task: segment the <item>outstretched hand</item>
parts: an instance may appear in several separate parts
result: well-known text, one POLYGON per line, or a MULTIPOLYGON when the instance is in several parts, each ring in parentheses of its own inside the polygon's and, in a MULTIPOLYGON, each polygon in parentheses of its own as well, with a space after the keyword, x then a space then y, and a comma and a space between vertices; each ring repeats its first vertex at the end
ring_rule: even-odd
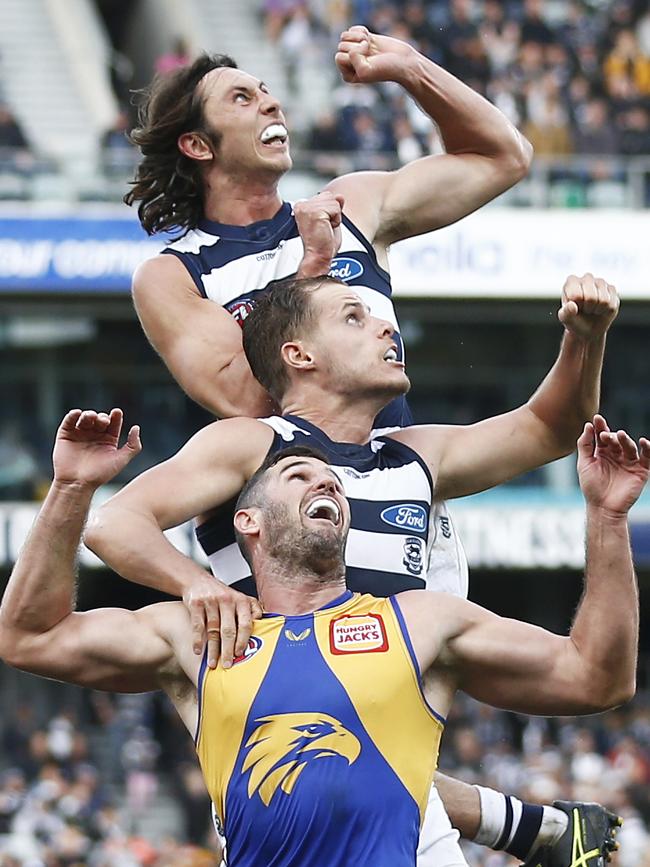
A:
POLYGON ((617 315, 620 303, 616 288, 604 280, 588 273, 579 278, 574 275, 568 277, 563 287, 561 307, 558 312, 558 318, 567 330, 584 339, 589 340, 605 335, 617 315))
POLYGON ((645 438, 640 438, 638 446, 623 429, 612 433, 602 415, 596 415, 592 422, 587 423, 578 441, 578 473, 581 488, 588 504, 605 509, 614 514, 625 515, 640 496, 650 474, 650 441, 645 438))
POLYGON ((355 25, 342 33, 335 56, 335 62, 344 80, 349 83, 373 83, 385 81, 399 81, 404 73, 408 61, 417 55, 416 50, 406 42, 393 37, 373 34, 365 26, 355 25))
POLYGON ((139 426, 133 426, 129 431, 126 443, 120 449, 119 444, 123 418, 122 409, 112 409, 109 414, 92 410, 73 409, 66 414, 57 432, 53 453, 54 479, 60 483, 74 483, 96 488, 114 478, 141 450, 139 426))

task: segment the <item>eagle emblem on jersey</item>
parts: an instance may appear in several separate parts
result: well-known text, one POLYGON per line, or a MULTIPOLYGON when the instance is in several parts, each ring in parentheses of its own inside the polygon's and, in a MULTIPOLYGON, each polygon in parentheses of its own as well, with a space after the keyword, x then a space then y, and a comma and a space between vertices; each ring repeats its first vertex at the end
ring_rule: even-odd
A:
POLYGON ((360 741, 334 717, 316 712, 276 714, 256 719, 257 726, 244 746, 250 750, 242 766, 242 773, 250 772, 248 783, 248 795, 250 799, 257 792, 265 806, 269 805, 278 788, 289 795, 300 775, 308 765, 319 759, 344 758, 350 766, 359 756, 361 749, 360 741))

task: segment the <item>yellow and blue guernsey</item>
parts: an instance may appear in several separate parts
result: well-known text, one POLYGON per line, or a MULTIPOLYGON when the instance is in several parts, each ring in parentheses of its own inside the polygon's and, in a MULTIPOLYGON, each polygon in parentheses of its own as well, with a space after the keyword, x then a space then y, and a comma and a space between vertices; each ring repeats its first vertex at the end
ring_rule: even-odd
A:
POLYGON ((227 864, 237 867, 414 867, 420 829, 436 764, 444 720, 428 706, 422 692, 420 672, 398 602, 394 597, 384 599, 347 592, 313 614, 294 616, 268 614, 256 622, 246 651, 229 670, 207 668, 204 660, 199 678, 199 720, 196 745, 205 781, 227 841, 227 864))

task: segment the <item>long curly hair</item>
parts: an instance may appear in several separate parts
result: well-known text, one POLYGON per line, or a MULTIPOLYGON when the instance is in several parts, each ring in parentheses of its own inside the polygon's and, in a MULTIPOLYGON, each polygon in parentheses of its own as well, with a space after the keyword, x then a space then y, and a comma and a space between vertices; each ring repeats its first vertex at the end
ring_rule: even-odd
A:
POLYGON ((150 235, 161 231, 175 232, 178 238, 198 224, 203 212, 203 183, 199 163, 181 153, 177 144, 179 136, 184 133, 196 131, 204 134, 215 147, 220 143, 218 134, 206 128, 203 113, 203 102, 196 85, 211 70, 224 67, 238 68, 236 62, 229 56, 220 54, 214 55, 203 53, 191 65, 154 78, 150 86, 142 90, 138 116, 139 125, 132 130, 129 138, 140 150, 142 157, 130 190, 122 200, 130 206, 138 202, 138 216, 143 227, 150 235))

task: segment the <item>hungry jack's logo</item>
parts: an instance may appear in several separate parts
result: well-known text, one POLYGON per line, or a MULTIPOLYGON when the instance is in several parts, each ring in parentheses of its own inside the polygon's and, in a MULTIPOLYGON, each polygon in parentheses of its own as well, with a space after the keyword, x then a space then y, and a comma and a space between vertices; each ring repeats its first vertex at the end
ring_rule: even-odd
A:
POLYGON ((362 615, 346 615, 332 620, 330 624, 330 650, 334 655, 368 652, 384 652, 388 650, 388 641, 382 617, 378 614, 369 613, 362 615))

